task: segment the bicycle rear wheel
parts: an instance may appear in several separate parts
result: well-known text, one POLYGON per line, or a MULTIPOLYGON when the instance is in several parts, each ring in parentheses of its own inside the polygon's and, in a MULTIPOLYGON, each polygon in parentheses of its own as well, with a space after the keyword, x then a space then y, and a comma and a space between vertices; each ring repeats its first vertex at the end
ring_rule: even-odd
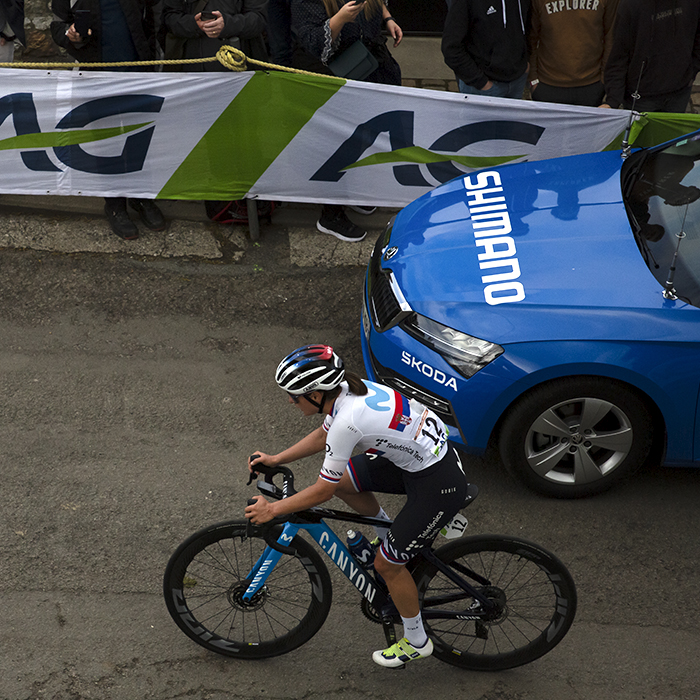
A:
POLYGON ((248 584, 245 580, 267 545, 254 526, 248 538, 245 521, 232 521, 214 525, 197 532, 182 543, 172 555, 164 574, 164 596, 169 613, 180 628, 188 637, 209 650, 223 655, 249 659, 272 657, 291 651, 309 640, 323 625, 331 606, 332 590, 329 573, 320 556, 308 542, 297 535, 291 545, 297 549, 297 556, 284 555, 269 575, 264 585, 249 603, 242 600, 248 584))
POLYGON ((479 603, 427 561, 420 562, 414 573, 425 618, 428 612, 444 610, 457 611, 473 619, 425 619, 426 629, 434 644, 434 655, 443 661, 466 669, 493 671, 511 668, 531 662, 554 648, 567 633, 575 617, 577 601, 575 585, 566 567, 552 554, 535 544, 514 537, 486 535, 458 539, 436 550, 435 554, 478 590, 496 603, 497 609, 489 620, 472 618, 480 609, 479 603), (479 584, 465 573, 465 569, 472 571, 488 580, 488 585, 479 584))

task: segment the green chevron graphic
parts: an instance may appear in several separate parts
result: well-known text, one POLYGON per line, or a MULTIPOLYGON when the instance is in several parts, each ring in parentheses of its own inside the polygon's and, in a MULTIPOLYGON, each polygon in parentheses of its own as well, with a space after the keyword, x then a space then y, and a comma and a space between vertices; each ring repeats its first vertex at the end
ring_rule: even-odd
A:
POLYGON ((256 72, 222 113, 203 138, 185 158, 157 196, 161 198, 196 199, 227 199, 243 197, 322 106, 340 90, 344 82, 328 78, 272 73, 256 72))
POLYGON ((24 134, 0 140, 0 150, 8 150, 42 148, 48 148, 74 145, 104 140, 128 133, 153 123, 154 122, 145 122, 141 124, 86 130, 72 130, 24 134))
POLYGON ((354 168, 387 163, 415 163, 422 164, 452 161, 473 169, 488 167, 504 164, 523 157, 526 154, 520 155, 492 157, 464 156, 437 153, 421 147, 406 147, 392 151, 374 154, 358 161, 344 169, 348 170, 354 168))

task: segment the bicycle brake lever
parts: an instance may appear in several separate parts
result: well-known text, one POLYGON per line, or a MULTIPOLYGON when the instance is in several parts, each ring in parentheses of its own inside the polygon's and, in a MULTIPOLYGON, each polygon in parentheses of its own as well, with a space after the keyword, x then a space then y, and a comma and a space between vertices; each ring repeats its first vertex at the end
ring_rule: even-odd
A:
MULTIPOLYGON (((251 485, 254 481, 257 476, 261 473, 265 473, 264 469, 265 465, 255 465, 262 468, 257 471, 251 471, 246 485, 251 485)), ((249 457, 249 462, 254 459, 261 457, 257 452, 249 457)))

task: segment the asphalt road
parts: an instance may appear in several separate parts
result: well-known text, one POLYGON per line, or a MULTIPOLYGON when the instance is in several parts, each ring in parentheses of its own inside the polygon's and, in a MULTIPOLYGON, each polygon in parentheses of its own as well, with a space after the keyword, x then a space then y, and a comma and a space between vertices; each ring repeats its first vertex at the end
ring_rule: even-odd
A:
MULTIPOLYGON (((246 457, 256 449, 276 451, 315 427, 316 419, 302 419, 273 383, 276 362, 288 351, 305 342, 328 341, 356 368, 361 368, 358 329, 362 266, 306 267, 291 263, 292 244, 284 231, 276 231, 234 262, 190 262, 109 255, 0 250, 0 442, 2 446, 0 693, 1 700, 91 700, 279 698, 383 699, 468 697, 472 700, 697 699, 700 603, 699 527, 700 471, 650 470, 600 498, 571 502, 542 499, 509 479, 495 458, 466 460, 471 479, 482 492, 468 512, 471 533, 497 532, 522 535, 556 552, 572 570, 579 590, 579 612, 573 629, 556 650, 526 667, 502 673, 467 673, 431 659, 402 671, 387 671, 371 663, 370 652, 382 646, 382 630, 361 616, 358 594, 338 577, 330 619, 314 639, 292 654, 262 662, 240 662, 211 655, 186 638, 169 619, 161 595, 162 573, 170 553, 190 532, 215 521, 239 517, 254 487, 245 487, 246 457)), ((298 468, 300 484, 313 482, 319 464, 310 459, 298 468)), ((386 498, 387 511, 395 512, 401 500, 386 498)))

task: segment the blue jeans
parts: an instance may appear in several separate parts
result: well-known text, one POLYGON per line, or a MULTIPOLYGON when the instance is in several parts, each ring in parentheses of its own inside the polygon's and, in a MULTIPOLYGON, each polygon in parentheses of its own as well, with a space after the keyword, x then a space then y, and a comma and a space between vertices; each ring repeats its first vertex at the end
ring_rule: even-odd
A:
POLYGON ((460 93, 466 94, 496 97, 516 98, 518 99, 522 98, 525 87, 527 76, 525 72, 521 77, 509 82, 499 82, 493 81, 493 86, 488 90, 481 90, 465 84, 462 80, 458 81, 460 93))

